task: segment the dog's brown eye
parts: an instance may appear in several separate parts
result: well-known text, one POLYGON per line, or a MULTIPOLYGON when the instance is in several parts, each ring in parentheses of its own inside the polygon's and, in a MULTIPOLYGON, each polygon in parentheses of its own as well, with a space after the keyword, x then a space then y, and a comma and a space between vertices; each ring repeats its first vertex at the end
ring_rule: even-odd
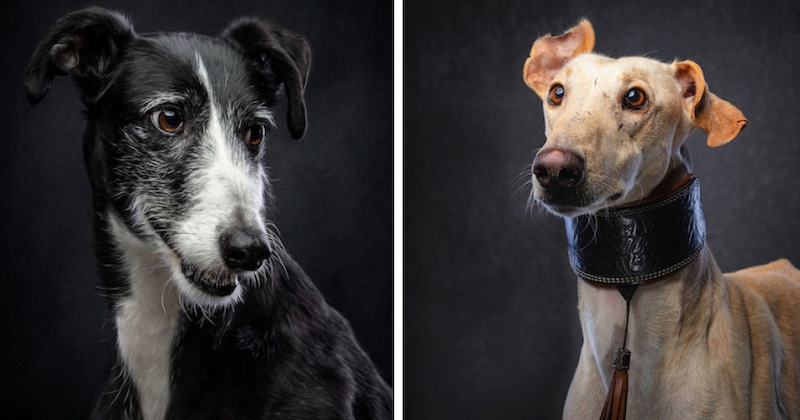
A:
POLYGON ((552 105, 560 105, 563 100, 565 92, 564 87, 559 84, 555 84, 550 90, 548 96, 548 103, 552 105))
POLYGON ((630 88, 625 94, 623 98, 623 105, 628 108, 635 110, 639 110, 645 107, 648 103, 647 98, 645 94, 641 89, 637 88, 630 88))
POLYGON ((177 110, 170 108, 166 108, 155 111, 150 115, 154 124, 159 130, 167 134, 177 134, 182 130, 184 123, 183 116, 177 110))
POLYGON ((260 145, 263 141, 266 135, 266 128, 262 125, 256 125, 248 128, 245 133, 244 140, 246 144, 252 147, 256 147, 260 145))

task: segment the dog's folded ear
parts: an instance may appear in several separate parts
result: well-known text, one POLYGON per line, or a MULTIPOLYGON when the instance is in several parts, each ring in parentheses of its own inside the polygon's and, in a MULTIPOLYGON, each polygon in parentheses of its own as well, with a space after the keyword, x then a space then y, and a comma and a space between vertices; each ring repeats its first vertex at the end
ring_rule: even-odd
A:
POLYGON ((676 78, 680 85, 686 106, 695 125, 707 133, 707 146, 714 147, 724 145, 737 136, 747 125, 748 121, 739 109, 710 92, 704 78, 703 72, 699 65, 690 60, 672 63, 676 78))
POLYGON ((543 99, 554 77, 570 59, 580 54, 591 52, 595 44, 595 36, 593 27, 588 20, 582 20, 578 25, 570 29, 563 34, 558 36, 545 35, 536 40, 524 65, 523 78, 526 84, 543 99))
POLYGON ((80 87, 85 101, 92 101, 99 94, 104 79, 113 67, 119 55, 130 41, 136 36, 131 24, 127 19, 118 13, 97 7, 93 7, 68 14, 57 21, 37 47, 30 61, 25 80, 27 100, 34 105, 41 101, 47 93, 55 76, 60 75, 71 75, 80 87))
POLYGON ((300 139, 305 133, 307 124, 304 92, 310 68, 311 56, 309 45, 303 37, 269 23, 254 18, 244 18, 234 22, 223 32, 222 37, 237 46, 249 59, 254 61, 266 80, 277 77, 284 86, 289 104, 287 119, 290 133, 294 139, 300 139))

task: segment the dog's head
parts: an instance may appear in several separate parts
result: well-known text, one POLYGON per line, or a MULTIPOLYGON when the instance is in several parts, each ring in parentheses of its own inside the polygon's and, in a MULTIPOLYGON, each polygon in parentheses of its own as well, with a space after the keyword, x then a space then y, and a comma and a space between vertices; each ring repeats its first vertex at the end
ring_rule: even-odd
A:
POLYGON ((701 68, 691 60, 668 64, 642 57, 626 57, 615 59, 591 53, 595 45, 594 31, 590 23, 585 20, 560 36, 544 36, 535 41, 523 70, 524 82, 543 99, 546 143, 538 152, 532 166, 533 198, 561 217, 593 213, 603 208, 640 202, 670 178, 688 170, 687 156, 680 149, 692 128, 699 127, 708 134, 708 146, 719 146, 733 139, 748 122, 740 111, 708 90, 701 68))
POLYGON ((137 34, 128 20, 119 14, 96 7, 66 15, 55 24, 33 54, 25 81, 29 101, 34 105, 43 99, 56 75, 70 75, 76 81, 87 109, 88 124, 84 138, 84 154, 98 213, 107 219, 112 236, 124 231, 137 242, 155 249, 178 286, 193 302, 205 305, 223 305, 237 300, 241 295, 239 276, 254 276, 279 244, 267 218, 269 186, 262 160, 267 135, 275 125, 272 109, 283 86, 289 103, 287 118, 291 136, 301 138, 306 130, 306 113, 303 95, 310 63, 310 49, 303 38, 270 24, 252 18, 233 22, 218 38, 184 33, 137 34))

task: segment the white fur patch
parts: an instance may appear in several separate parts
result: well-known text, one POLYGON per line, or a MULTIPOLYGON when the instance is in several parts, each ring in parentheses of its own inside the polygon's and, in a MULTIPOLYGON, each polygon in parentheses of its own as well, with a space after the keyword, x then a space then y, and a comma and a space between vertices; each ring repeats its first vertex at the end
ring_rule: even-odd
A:
MULTIPOLYGON (((234 147, 235 133, 232 122, 226 121, 216 102, 213 88, 202 59, 197 57, 198 75, 208 93, 210 116, 203 137, 193 140, 200 142, 200 154, 188 169, 193 175, 188 178, 186 190, 194 197, 188 201, 194 203, 183 219, 176 224, 173 237, 176 250, 186 261, 202 270, 224 269, 219 243, 220 233, 237 224, 242 224, 252 229, 266 230, 262 214, 266 176, 264 169, 249 159, 244 148, 234 147)), ((241 298, 241 286, 230 296, 216 297, 201 292, 181 275, 176 275, 181 291, 195 302, 203 306, 225 306, 235 302, 241 298)))
POLYGON ((275 121, 274 114, 268 109, 260 109, 255 112, 254 117, 258 120, 269 124, 270 128, 278 128, 275 121))
POLYGON ((144 242, 132 234, 113 213, 108 221, 113 239, 123 252, 122 259, 130 286, 130 295, 121 299, 117 304, 116 321, 119 355, 139 394, 139 399, 144 420, 163 419, 170 399, 169 379, 171 345, 175 335, 180 307, 176 289, 170 281, 171 271, 163 260, 163 256, 153 250, 152 245, 144 242))
POLYGON ((139 107, 142 114, 152 111, 160 106, 180 103, 185 100, 185 95, 169 92, 158 92, 147 100, 141 103, 139 107))

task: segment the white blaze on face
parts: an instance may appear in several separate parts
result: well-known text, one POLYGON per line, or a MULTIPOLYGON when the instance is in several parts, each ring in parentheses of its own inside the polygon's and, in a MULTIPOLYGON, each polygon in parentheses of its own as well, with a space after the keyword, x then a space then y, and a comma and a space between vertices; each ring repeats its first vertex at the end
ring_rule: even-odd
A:
MULTIPOLYGON (((120 262, 130 286, 129 293, 119 299, 115 313, 119 353, 126 370, 136 387, 144 420, 164 419, 170 399, 170 366, 171 348, 179 323, 179 315, 182 303, 193 303, 202 307, 225 306, 239 301, 243 294, 241 286, 228 296, 216 297, 203 292, 184 277, 182 263, 187 263, 201 270, 225 270, 220 250, 220 236, 226 229, 238 227, 266 232, 263 218, 264 192, 267 180, 262 166, 249 157, 246 148, 235 143, 244 141, 238 138, 233 122, 227 121, 216 102, 211 83, 203 62, 197 57, 197 73, 207 91, 209 118, 206 126, 191 128, 202 135, 185 140, 198 143, 197 152, 187 169, 185 192, 189 195, 189 207, 184 216, 175 222, 172 247, 155 239, 158 235, 145 218, 148 202, 137 198, 131 205, 134 226, 145 234, 136 236, 116 214, 109 211, 109 232, 121 253, 120 262)), ((180 102, 182 96, 166 93, 157 96, 144 105, 147 110, 166 103, 180 102)), ((255 117, 268 122, 273 118, 263 109, 255 117)))
MULTIPOLYGON (((188 202, 190 206, 184 218, 176 224, 174 245, 181 258, 202 270, 223 269, 224 264, 220 251, 220 235, 228 229, 238 227, 265 232, 265 222, 262 215, 266 177, 264 169, 249 157, 245 146, 235 144, 242 141, 236 132, 234 123, 226 120, 215 99, 214 91, 203 61, 197 57, 197 73, 207 92, 209 112, 207 126, 195 128, 202 135, 189 140, 199 142, 198 151, 187 168, 189 174, 186 179, 186 191, 190 196, 188 202)), ((181 274, 177 280, 182 290, 187 291, 188 282, 181 274)))

